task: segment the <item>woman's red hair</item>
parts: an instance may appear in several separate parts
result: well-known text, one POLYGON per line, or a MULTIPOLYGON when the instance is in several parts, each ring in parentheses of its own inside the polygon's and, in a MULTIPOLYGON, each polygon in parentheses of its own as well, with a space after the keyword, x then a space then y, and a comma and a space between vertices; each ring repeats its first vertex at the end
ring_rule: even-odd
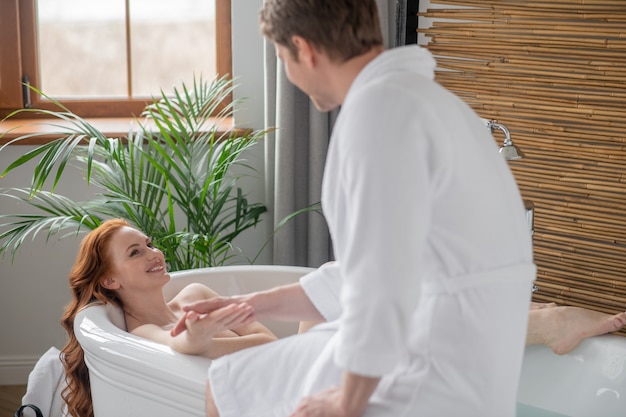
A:
POLYGON ((94 302, 111 303, 123 307, 122 303, 116 293, 103 287, 102 282, 106 275, 111 269, 108 248, 112 236, 121 228, 130 225, 123 219, 112 219, 104 222, 98 227, 85 236, 81 243, 78 255, 69 275, 69 282, 72 295, 72 300, 67 306, 61 321, 62 325, 68 333, 69 339, 62 351, 61 357, 65 370, 66 388, 62 391, 62 396, 68 408, 68 413, 74 417, 94 417, 93 408, 90 390, 90 384, 88 370, 84 360, 84 353, 74 334, 74 321, 77 313, 86 306, 94 302))

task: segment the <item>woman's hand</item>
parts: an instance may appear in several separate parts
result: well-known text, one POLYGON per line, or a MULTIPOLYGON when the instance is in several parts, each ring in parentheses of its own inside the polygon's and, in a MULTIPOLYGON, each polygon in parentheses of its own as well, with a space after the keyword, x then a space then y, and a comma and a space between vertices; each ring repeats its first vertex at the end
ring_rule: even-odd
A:
MULTIPOLYGON (((230 312, 225 308, 240 305, 246 305, 252 315, 252 308, 247 304, 242 303, 241 299, 236 297, 224 297, 218 296, 212 298, 195 302, 182 308, 187 312, 179 320, 173 328, 170 333, 172 337, 176 337, 184 331, 188 329, 188 320, 191 325, 199 320, 203 320, 217 312, 217 316, 211 316, 216 317, 222 314, 230 312), (218 313, 218 311, 222 311, 222 313, 218 313)), ((247 324, 255 320, 253 320, 246 323, 247 324)))
POLYGON ((208 355, 213 337, 220 332, 252 323, 255 320, 252 308, 248 305, 244 303, 236 303, 219 308, 205 314, 190 311, 186 313, 176 326, 183 322, 185 332, 179 332, 174 341, 174 348, 183 353, 208 355))

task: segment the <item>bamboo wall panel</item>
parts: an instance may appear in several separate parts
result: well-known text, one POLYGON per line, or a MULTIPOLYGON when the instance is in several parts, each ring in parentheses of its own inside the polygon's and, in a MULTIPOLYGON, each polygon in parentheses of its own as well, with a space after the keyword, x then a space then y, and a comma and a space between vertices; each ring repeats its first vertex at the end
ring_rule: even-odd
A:
POLYGON ((535 207, 534 253, 538 269, 536 301, 550 301, 612 313, 626 310, 626 0, 431 0, 429 9, 419 14, 418 39, 438 58, 437 80, 466 101, 484 118, 495 120, 507 126, 513 140, 527 156, 510 164, 524 198, 533 202, 535 207))

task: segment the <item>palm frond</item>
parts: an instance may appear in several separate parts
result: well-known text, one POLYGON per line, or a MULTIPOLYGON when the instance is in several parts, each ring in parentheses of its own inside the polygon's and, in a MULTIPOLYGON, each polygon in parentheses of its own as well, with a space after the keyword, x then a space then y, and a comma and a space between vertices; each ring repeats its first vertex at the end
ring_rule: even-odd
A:
POLYGON ((3 230, 0 234, 0 255, 4 256, 7 251, 11 252, 13 259, 18 249, 28 237, 34 238, 45 233, 46 242, 53 236, 67 230, 73 230, 72 235, 76 235, 82 229, 93 229, 101 223, 101 218, 93 215, 89 203, 78 203, 62 196, 43 191, 32 194, 29 189, 11 188, 0 190, 0 196, 14 199, 42 213, 43 214, 6 214, 0 215, 3 230))
MULTIPOLYGON (((88 161, 86 175, 89 183, 91 162, 93 156, 91 152, 97 144, 105 145, 108 138, 102 132, 86 121, 69 110, 59 102, 48 96, 36 88, 29 85, 30 89, 49 100, 64 111, 58 111, 35 109, 20 109, 10 114, 7 118, 25 112, 35 112, 46 115, 60 122, 46 122, 47 126, 55 127, 59 129, 56 133, 60 138, 39 147, 23 155, 9 165, 0 175, 1 178, 11 171, 40 156, 42 156, 36 166, 31 183, 31 194, 42 189, 50 174, 55 171, 54 180, 51 189, 55 189, 61 179, 68 161, 72 159, 76 151, 86 143, 90 144, 87 155, 88 161)), ((0 152, 7 146, 15 144, 26 139, 31 139, 50 134, 50 132, 42 132, 21 136, 0 147, 0 152)))
MULTIPOLYGON (((231 242, 244 231, 257 225, 266 209, 263 204, 249 201, 237 184, 244 174, 233 174, 232 167, 239 166, 238 171, 254 172, 244 159, 244 153, 263 137, 267 131, 217 133, 221 119, 232 115, 234 102, 220 108, 235 87, 230 79, 222 78, 207 81, 200 77, 189 87, 184 84, 170 96, 162 93, 143 112, 144 121, 138 121, 139 130, 130 132, 126 138, 110 138, 57 102, 60 111, 40 110, 55 121, 47 124, 58 130, 60 138, 25 153, 10 164, 1 175, 5 175, 31 161, 36 164, 30 187, 0 191, 0 198, 15 198, 37 213, 0 216, 0 257, 9 250, 14 254, 27 238, 46 233, 48 238, 61 232, 71 235, 81 230, 95 228, 103 219, 114 217, 124 218, 150 236, 155 244, 164 249, 166 260, 172 270, 219 265, 229 261, 238 252, 231 242), (88 201, 78 202, 53 193, 70 164, 79 166, 95 196, 88 201), (51 192, 43 191, 51 181, 51 192)), ((38 136, 34 134, 17 138, 12 143, 38 136)))

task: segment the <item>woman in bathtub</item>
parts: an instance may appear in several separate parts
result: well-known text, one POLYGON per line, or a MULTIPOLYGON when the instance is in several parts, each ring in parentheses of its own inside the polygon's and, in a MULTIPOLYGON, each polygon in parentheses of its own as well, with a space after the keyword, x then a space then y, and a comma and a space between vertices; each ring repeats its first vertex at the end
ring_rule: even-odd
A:
POLYGON ((127 329, 130 333, 165 344, 182 353, 198 355, 214 358, 249 347, 273 341, 277 338, 266 328, 254 320, 251 307, 245 304, 235 304, 214 311, 207 315, 183 312, 182 305, 215 297, 216 293, 202 284, 190 284, 169 301, 164 300, 162 289, 170 279, 162 252, 154 247, 147 236, 132 227, 124 220, 117 219, 107 221, 87 235, 82 241, 78 256, 69 276, 72 298, 62 319, 62 324, 69 336, 69 340, 63 349, 61 356, 65 370, 67 386, 63 392, 63 397, 68 406, 69 414, 75 417, 93 417, 88 371, 83 359, 83 352, 73 332, 74 318, 82 308, 93 302, 118 304, 123 310, 127 329), (183 317, 187 331, 175 337, 170 336, 170 329, 183 317))

